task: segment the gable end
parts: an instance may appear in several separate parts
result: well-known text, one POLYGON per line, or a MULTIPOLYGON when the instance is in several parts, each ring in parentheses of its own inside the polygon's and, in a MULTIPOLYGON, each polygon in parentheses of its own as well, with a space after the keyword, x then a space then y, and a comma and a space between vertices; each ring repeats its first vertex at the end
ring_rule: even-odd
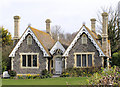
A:
POLYGON ((56 49, 60 49, 64 54, 65 50, 65 49, 59 41, 57 41, 50 51, 51 54, 55 54, 54 53, 56 49))
POLYGON ((91 41, 98 51, 100 56, 105 56, 102 50, 96 42, 94 38, 92 37, 84 25, 79 31, 78 33, 72 42, 67 49, 63 55, 64 56, 68 56, 69 52, 75 44, 80 37, 80 34, 81 36, 84 32, 86 34, 91 41))
POLYGON ((9 56, 10 57, 15 57, 15 53, 18 49, 25 38, 28 34, 32 35, 33 37, 33 38, 43 52, 44 53, 44 57, 47 57, 51 55, 48 53, 47 52, 40 42, 39 42, 37 38, 34 34, 30 28, 31 27, 28 27, 20 39, 16 45, 13 49, 9 56))

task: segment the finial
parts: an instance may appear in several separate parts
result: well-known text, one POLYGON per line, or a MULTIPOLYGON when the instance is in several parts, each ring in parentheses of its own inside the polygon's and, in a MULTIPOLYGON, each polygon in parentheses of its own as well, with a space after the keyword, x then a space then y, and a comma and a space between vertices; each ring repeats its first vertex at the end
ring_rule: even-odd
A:
POLYGON ((59 32, 57 36, 58 36, 58 42, 59 40, 59 32))
POLYGON ((85 26, 85 22, 83 22, 84 27, 85 26))
POLYGON ((31 26, 30 22, 28 25, 29 26, 31 26))

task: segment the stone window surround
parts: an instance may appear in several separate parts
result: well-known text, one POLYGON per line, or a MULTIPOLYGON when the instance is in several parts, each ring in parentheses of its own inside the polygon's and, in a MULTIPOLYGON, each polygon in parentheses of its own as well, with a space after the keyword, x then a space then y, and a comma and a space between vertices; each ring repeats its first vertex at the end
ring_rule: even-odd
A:
POLYGON ((23 68, 39 68, 39 53, 20 53, 20 67, 23 68), (26 55, 26 66, 28 62, 28 61, 27 57, 28 59, 27 55, 33 55, 37 55, 37 67, 33 67, 33 56, 31 58, 32 62, 31 60, 31 67, 25 66, 27 67, 22 66, 22 55, 26 55))
POLYGON ((87 44, 87 37, 84 33, 82 36, 82 44, 87 44))
POLYGON ((29 35, 27 37, 27 45, 32 45, 32 37, 33 36, 29 35))
POLYGON ((82 67, 82 55, 81 58, 81 67, 77 66, 77 61, 76 63, 77 57, 77 55, 80 54, 80 55, 84 54, 89 55, 87 54, 92 54, 92 66, 91 67, 95 66, 94 65, 94 58, 95 52, 76 52, 78 53, 74 53, 74 63, 75 61, 74 67, 79 68, 88 68, 89 67, 88 64, 88 56, 86 56, 86 60, 87 62, 86 63, 87 67, 82 67))

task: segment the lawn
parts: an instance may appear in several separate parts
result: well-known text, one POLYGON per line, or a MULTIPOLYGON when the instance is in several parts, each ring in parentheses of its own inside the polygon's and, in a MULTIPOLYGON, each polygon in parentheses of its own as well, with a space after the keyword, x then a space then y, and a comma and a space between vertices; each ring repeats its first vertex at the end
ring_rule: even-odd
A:
POLYGON ((85 77, 72 77, 64 78, 58 77, 60 78, 53 78, 39 79, 20 79, 16 80, 12 79, 3 79, 2 81, 2 85, 68 85, 66 84, 71 85, 87 85, 87 78, 85 77))

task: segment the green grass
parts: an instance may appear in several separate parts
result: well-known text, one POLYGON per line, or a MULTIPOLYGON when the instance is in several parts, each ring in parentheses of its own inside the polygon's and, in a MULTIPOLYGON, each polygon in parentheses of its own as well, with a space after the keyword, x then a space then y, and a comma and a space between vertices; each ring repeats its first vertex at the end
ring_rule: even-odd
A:
POLYGON ((67 83, 70 85, 87 85, 88 81, 87 83, 87 78, 85 77, 74 77, 62 78, 58 77, 60 78, 53 78, 39 79, 32 79, 34 80, 30 79, 17 79, 19 80, 11 79, 3 79, 2 81, 2 85, 67 85, 67 83))
POLYGON ((2 80, 0 76, 0 87, 2 86, 2 80))

